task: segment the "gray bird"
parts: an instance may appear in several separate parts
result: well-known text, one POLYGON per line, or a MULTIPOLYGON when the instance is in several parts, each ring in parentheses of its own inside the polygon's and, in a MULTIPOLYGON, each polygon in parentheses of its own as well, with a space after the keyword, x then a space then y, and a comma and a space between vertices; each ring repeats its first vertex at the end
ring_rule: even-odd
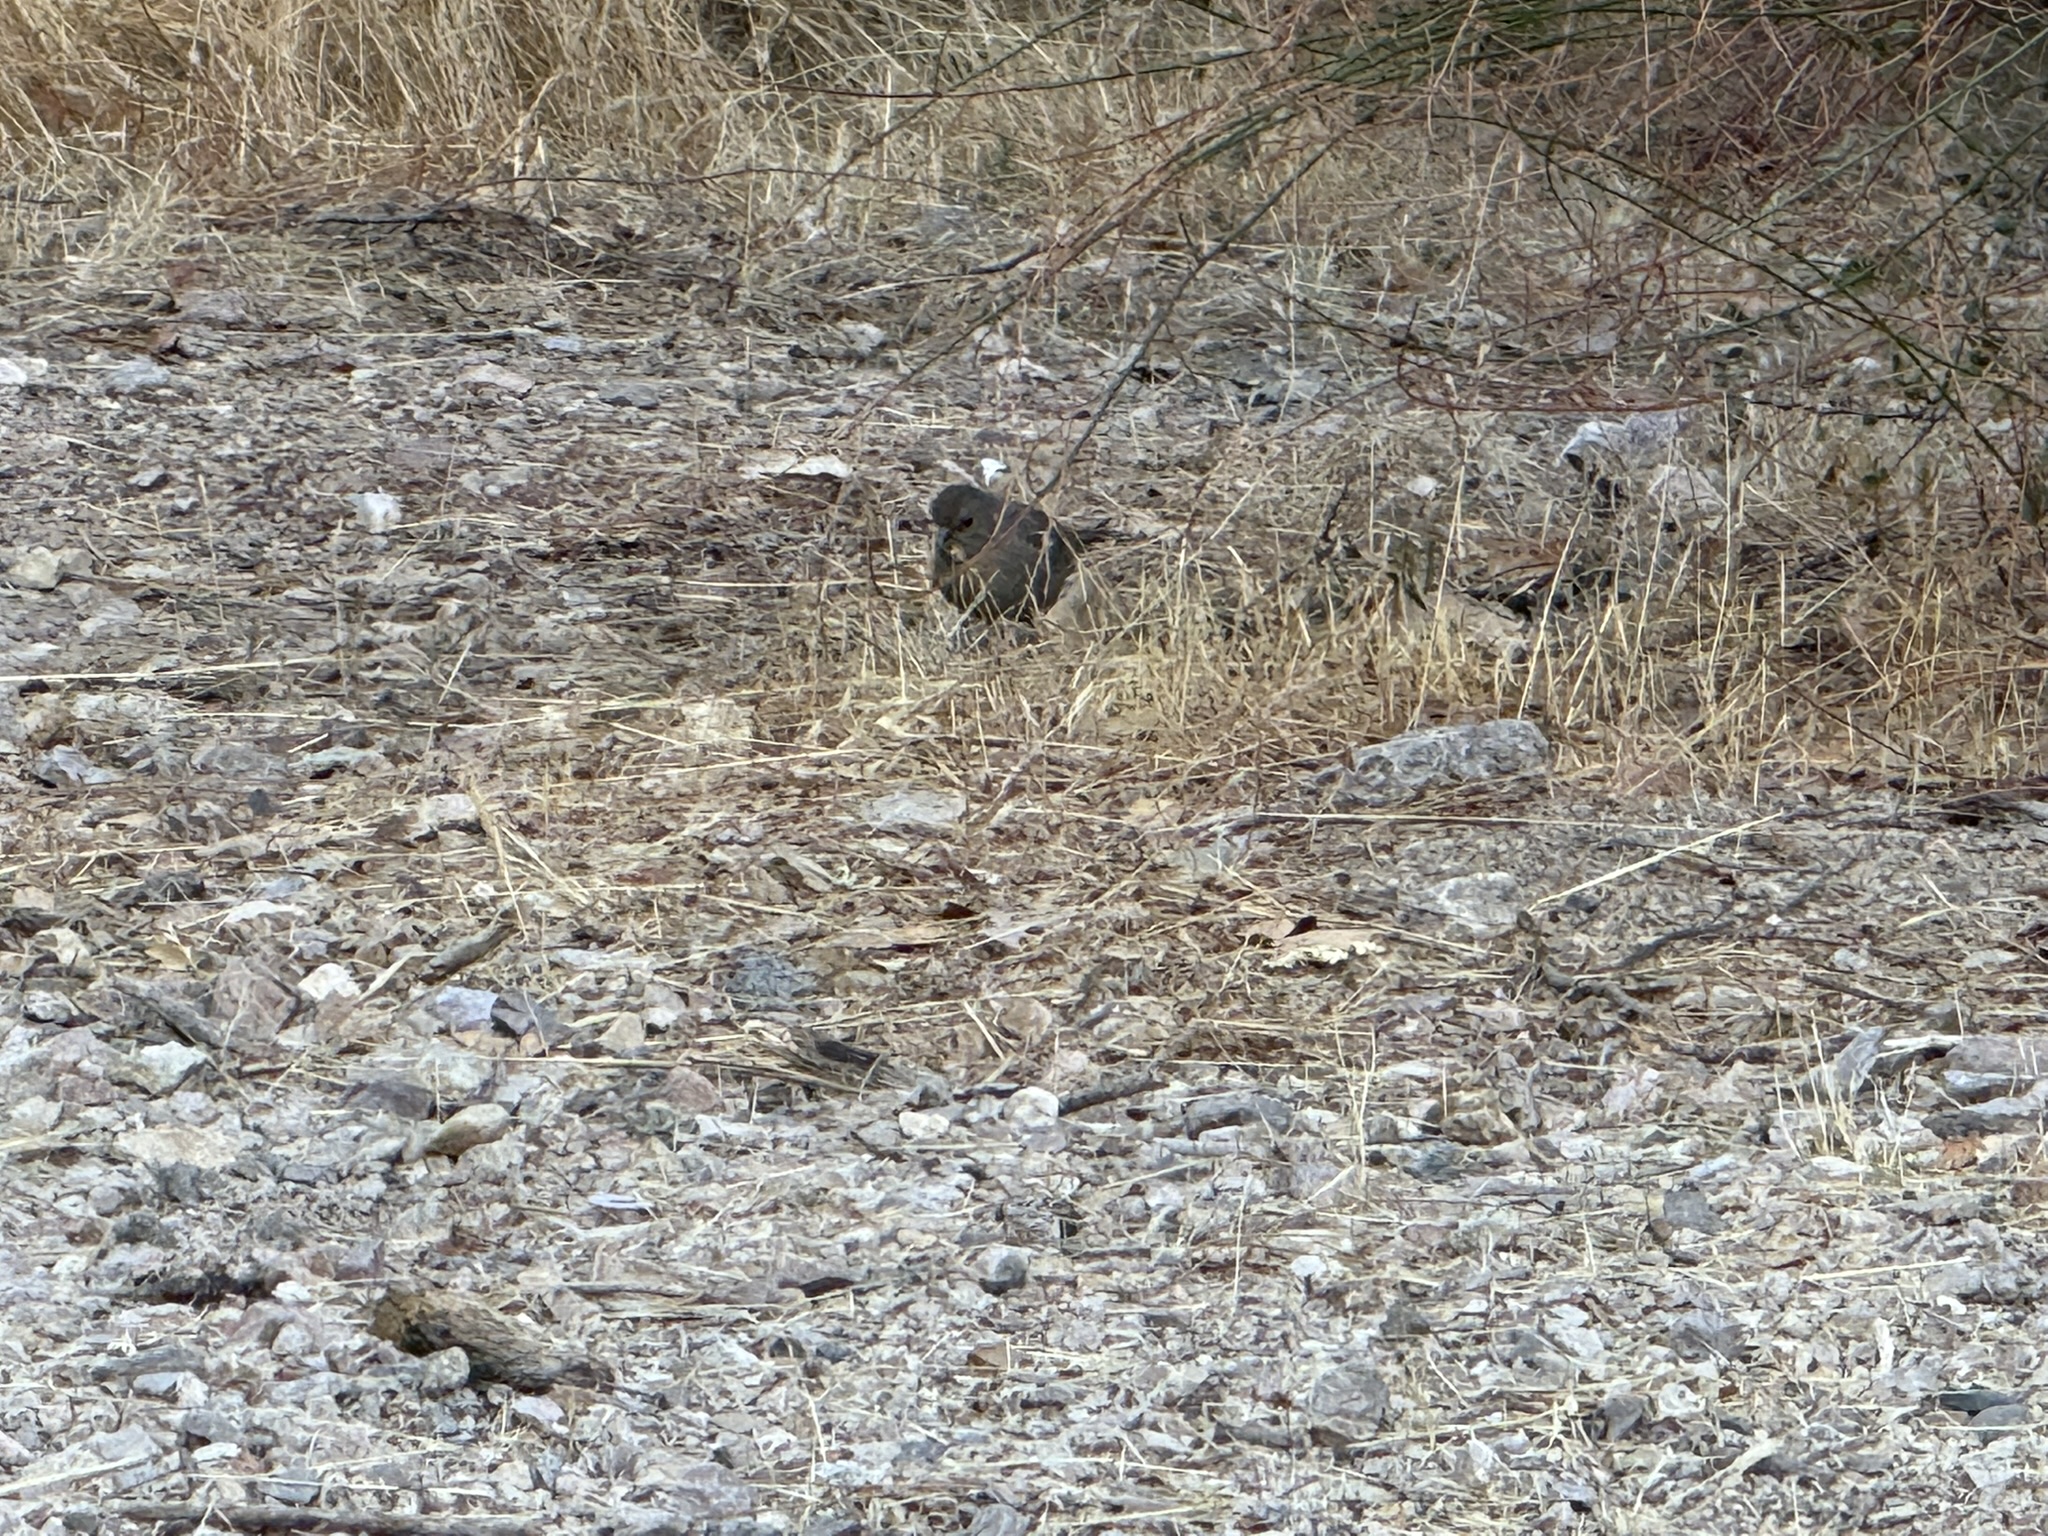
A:
POLYGON ((969 616, 989 623, 997 619, 1028 621, 1052 606, 1077 565, 1080 544, 1036 506, 1011 501, 964 482, 940 489, 929 506, 934 538, 931 577, 934 588, 969 616))

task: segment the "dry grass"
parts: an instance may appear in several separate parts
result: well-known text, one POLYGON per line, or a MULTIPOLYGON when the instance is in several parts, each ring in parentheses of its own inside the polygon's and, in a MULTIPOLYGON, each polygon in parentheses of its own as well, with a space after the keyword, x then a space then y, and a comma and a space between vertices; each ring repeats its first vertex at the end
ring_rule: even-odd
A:
POLYGON ((1729 780, 1787 765, 1861 766, 1918 778, 2009 776, 2037 768, 2048 624, 2039 461, 2048 238, 2039 26, 2027 14, 1867 4, 1785 15, 1711 6, 1665 23, 1591 6, 1136 8, 799 6, 775 13, 718 0, 604 4, 231 0, 143 7, 128 0, 5 0, 0 38, 21 65, 0 83, 18 271, 104 270, 179 233, 234 254, 260 222, 297 228, 315 207, 377 208, 363 189, 423 188, 431 214, 497 212, 542 241, 549 271, 598 260, 614 272, 718 226, 740 308, 785 316, 850 267, 869 270, 827 302, 890 327, 913 374, 960 358, 993 330, 1020 354, 1066 337, 1132 366, 1089 372, 1090 415, 1040 442, 1030 472, 1070 483, 1080 465, 1102 503, 1148 489, 1176 533, 1121 562, 1119 622, 1088 645, 979 660, 903 632, 894 601, 843 604, 790 644, 793 683, 915 692, 967 671, 1008 735, 1049 712, 1071 731, 1142 737, 1174 760, 1287 761, 1433 717, 1521 709, 1643 782, 1674 761, 1729 780), (1144 394, 1145 370, 1165 363, 1222 378, 1205 348, 1265 347, 1272 372, 1315 370, 1343 387, 1269 422, 1240 399, 1206 463, 1162 466, 1090 434, 1144 394), (1555 441, 1580 419, 1686 409, 1683 439, 1650 459, 1562 471, 1555 441), (1718 508, 1657 509, 1645 494, 1657 467, 1674 462, 1711 478, 1718 508), (1402 490, 1419 473, 1443 488, 1427 499, 1402 490))

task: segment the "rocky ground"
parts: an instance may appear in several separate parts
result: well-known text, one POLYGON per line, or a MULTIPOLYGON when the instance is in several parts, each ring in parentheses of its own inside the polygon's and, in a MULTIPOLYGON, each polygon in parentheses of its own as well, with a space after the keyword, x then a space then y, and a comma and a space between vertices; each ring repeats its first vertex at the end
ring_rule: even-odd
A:
MULTIPOLYGON (((12 282, 0 360, 0 1530, 111 1532, 157 1523, 402 1532, 1313 1531, 2040 1530, 2048 1458, 2029 1395, 2046 1378, 2039 1035, 2048 843, 2024 796, 1938 799, 1847 776, 1759 776, 1740 795, 1621 789, 1601 758, 1562 740, 1517 772, 1385 791, 1318 752, 1193 755, 1148 736, 1147 716, 1032 698, 1026 652, 950 641, 921 589, 920 501, 957 466, 1054 443, 1119 362, 1085 343, 983 341, 913 377, 892 329, 841 304, 750 309, 715 238, 650 274, 524 273, 428 227, 403 261, 309 238, 271 256, 65 267, 12 282)), ((1089 509, 1121 556, 1171 543, 1175 481, 1293 454, 1377 386, 1298 367, 1241 329, 1235 368, 1148 378, 1116 404, 1089 509)))

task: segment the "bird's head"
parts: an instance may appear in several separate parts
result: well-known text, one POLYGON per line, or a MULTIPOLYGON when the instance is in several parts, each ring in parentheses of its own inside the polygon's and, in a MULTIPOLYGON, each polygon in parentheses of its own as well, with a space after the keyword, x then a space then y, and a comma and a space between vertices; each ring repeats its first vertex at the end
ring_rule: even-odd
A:
POLYGON ((946 486, 934 495, 929 510, 930 518, 936 532, 943 536, 957 536, 977 530, 985 534, 993 529, 1003 503, 1001 499, 987 491, 969 484, 961 483, 946 486))

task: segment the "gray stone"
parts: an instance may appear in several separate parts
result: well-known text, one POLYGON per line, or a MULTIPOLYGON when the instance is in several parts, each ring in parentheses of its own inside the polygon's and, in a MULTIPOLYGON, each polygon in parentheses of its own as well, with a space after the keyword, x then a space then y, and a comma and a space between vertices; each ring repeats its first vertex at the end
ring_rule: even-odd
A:
POLYGON ((298 1004, 293 992, 239 955, 228 960, 214 984, 208 1011, 223 1028, 226 1039, 241 1048, 264 1045, 273 1041, 298 1004))
POLYGON ((901 829, 939 832, 955 827, 967 813, 966 797, 955 792, 914 789, 890 792, 867 801, 862 808, 862 818, 878 830, 901 829))
POLYGON ((110 394, 129 395, 169 386, 173 380, 169 370, 160 364, 148 359, 136 359, 115 367, 106 377, 105 386, 110 394))
POLYGON ((459 1347, 453 1346, 430 1353, 420 1363, 420 1391, 427 1397, 444 1397, 467 1386, 470 1378, 471 1366, 467 1352, 459 1347))
POLYGON ((1370 1363, 1356 1362, 1337 1365, 1319 1376, 1310 1389, 1306 1406, 1312 1422, 1311 1434, 1321 1444, 1343 1446, 1374 1434, 1388 1415, 1391 1400, 1388 1387, 1378 1371, 1370 1363))
POLYGON ((1516 879, 1506 872, 1489 872, 1452 877, 1421 888, 1412 897, 1416 905, 1445 917, 1478 937, 1494 937, 1513 929, 1517 920, 1520 892, 1516 879))
POLYGON ((29 775, 52 789, 101 785, 119 781, 124 776, 118 771, 95 764, 76 747, 66 744, 37 755, 28 766, 29 775))
POLYGON ((1407 800, 1444 785, 1479 783, 1540 770, 1548 764, 1550 745, 1533 723, 1518 719, 1503 719, 1410 732, 1354 752, 1349 761, 1320 773, 1313 782, 1325 791, 1333 808, 1385 806, 1407 800))
POLYGON ((726 987, 733 997, 758 1002, 787 1002, 816 990, 817 979, 814 973, 775 951, 747 948, 735 954, 736 963, 726 987))
POLYGON ((1183 1109, 1183 1131, 1189 1138, 1199 1138, 1207 1131, 1223 1127, 1262 1123, 1277 1134, 1286 1131, 1292 1117, 1292 1108, 1285 1102, 1270 1095, 1248 1091, 1237 1091, 1207 1096, 1190 1101, 1183 1109))
POLYGON ((972 1268, 977 1282, 983 1291, 992 1296, 1001 1296, 1020 1287, 1028 1280, 1030 1255, 1027 1249, 998 1245, 982 1250, 972 1268))
POLYGON ((181 1042, 167 1041, 142 1048, 134 1053, 132 1061, 133 1078, 144 1091, 159 1097, 175 1092, 197 1071, 209 1064, 210 1059, 206 1053, 181 1042))
POLYGON ((21 1001, 22 1016, 37 1023, 62 1024, 77 1016, 75 1007, 69 998, 62 993, 46 990, 36 990, 25 993, 21 1001))
POLYGON ((642 381, 619 381, 606 386, 599 391, 598 399, 605 404, 646 410, 656 408, 661 402, 660 391, 653 385, 642 381))
POLYGON ((2011 1088, 2017 1082, 2029 1082, 2048 1074, 2048 1041, 2038 1037, 2007 1035, 1960 1036, 1941 1059, 1940 1064, 1950 1080, 1963 1073, 1997 1080, 2000 1091, 2011 1088))
POLYGON ((322 1490, 319 1476, 307 1466, 300 1464, 282 1470, 261 1485, 267 1495, 281 1503, 298 1506, 311 1505, 318 1499, 322 1490))
POLYGON ((61 570, 56 553, 45 546, 37 545, 22 552, 10 562, 7 573, 10 580, 16 586, 35 591, 50 591, 55 589, 61 579, 61 570))
POLYGON ((191 324, 231 328, 246 324, 250 316, 246 294, 238 289, 189 291, 178 299, 177 319, 191 324))

